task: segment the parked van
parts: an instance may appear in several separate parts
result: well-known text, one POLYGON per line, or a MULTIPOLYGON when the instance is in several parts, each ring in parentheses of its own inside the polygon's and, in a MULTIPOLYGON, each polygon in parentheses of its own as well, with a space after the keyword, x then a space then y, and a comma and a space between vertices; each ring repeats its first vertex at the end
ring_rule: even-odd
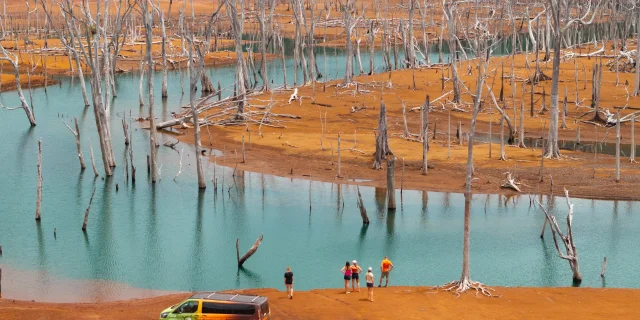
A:
POLYGON ((195 294, 179 304, 170 307, 164 310, 160 315, 160 319, 201 320, 216 319, 239 320, 266 320, 270 319, 270 312, 267 298, 262 296, 223 293, 209 292, 204 292, 195 294))

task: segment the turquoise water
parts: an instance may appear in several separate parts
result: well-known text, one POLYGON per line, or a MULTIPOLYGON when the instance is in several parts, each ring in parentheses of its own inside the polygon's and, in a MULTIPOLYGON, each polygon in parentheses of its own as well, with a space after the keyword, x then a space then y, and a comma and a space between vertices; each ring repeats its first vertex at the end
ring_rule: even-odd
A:
MULTIPOLYGON (((63 78, 61 84, 33 91, 37 126, 30 129, 22 111, 0 111, 0 242, 4 251, 0 265, 9 269, 43 272, 54 278, 82 280, 106 280, 146 289, 186 291, 257 287, 281 287, 284 268, 291 265, 296 276, 296 288, 305 289, 342 286, 342 276, 339 272, 345 261, 357 259, 362 267, 377 266, 384 255, 388 255, 396 266, 390 282, 395 285, 437 285, 458 278, 461 270, 463 215, 463 195, 431 192, 405 191, 397 212, 388 214, 384 206, 383 190, 365 187, 360 188, 372 222, 368 228, 363 229, 355 198, 355 187, 268 176, 248 172, 232 178, 232 169, 219 166, 216 170, 218 181, 226 183, 216 194, 211 186, 201 193, 197 188, 192 147, 180 144, 176 147, 185 151, 183 173, 173 182, 180 155, 167 147, 157 149, 163 179, 154 186, 150 185, 145 169, 149 135, 134 122, 133 145, 138 180, 135 185, 124 182, 124 142, 120 121, 125 113, 134 117, 147 115, 138 106, 138 75, 118 75, 118 98, 113 101, 111 125, 117 164, 114 177, 94 179, 91 167, 80 173, 74 138, 63 124, 78 116, 85 159, 89 161, 87 138, 91 139, 98 169, 102 171, 92 109, 83 106, 77 80, 63 78), (35 223, 37 141, 43 139, 43 189, 42 222, 35 223), (235 241, 239 237, 242 251, 247 250, 262 232, 264 240, 259 250, 239 271, 236 267, 235 241), (83 216, 94 185, 96 191, 86 235, 81 230, 83 216), (345 203, 338 206, 338 188, 345 203), (309 210, 309 188, 313 207, 309 210), (53 228, 57 228, 57 240, 53 236, 53 228)), ((474 195, 471 222, 471 275, 475 279, 494 286, 571 286, 571 274, 567 263, 556 255, 549 233, 544 241, 539 238, 543 217, 539 210, 530 207, 526 196, 506 201, 500 196, 474 195)), ((637 203, 574 199, 575 206, 574 231, 585 286, 640 287, 640 277, 636 272, 640 254, 635 248, 640 227, 640 216, 634 213, 637 203), (599 275, 603 256, 609 261, 605 285, 599 275)), ((155 102, 162 121, 188 101, 180 95, 180 73, 170 72, 169 99, 155 102)), ((219 79, 228 89, 233 80, 233 67, 220 67, 208 70, 214 82, 219 79)), ((329 55, 328 68, 341 77, 336 68, 342 68, 345 57, 329 55)), ((1 103, 11 107, 17 103, 16 93, 8 92, 0 95, 1 103)), ((564 221, 566 206, 562 198, 554 198, 559 221, 564 221)), ((213 177, 213 163, 205 163, 207 177, 213 177)), ((235 160, 232 152, 227 152, 226 164, 232 166, 235 160)), ((175 139, 161 134, 160 144, 175 139)), ((160 89, 160 73, 156 73, 156 90, 160 89)), ((280 70, 277 60, 269 69, 280 70)), ((48 286, 44 278, 35 285, 48 286)), ((321 56, 318 68, 324 68, 321 56)))

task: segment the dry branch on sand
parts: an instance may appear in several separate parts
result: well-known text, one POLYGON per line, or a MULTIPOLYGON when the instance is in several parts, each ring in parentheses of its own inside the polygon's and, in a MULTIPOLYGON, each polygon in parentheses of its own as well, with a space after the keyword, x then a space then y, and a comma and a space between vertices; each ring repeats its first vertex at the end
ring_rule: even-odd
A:
POLYGON ((506 172, 505 175, 506 175, 506 179, 501 188, 509 188, 514 190, 518 192, 521 192, 520 187, 519 189, 518 184, 514 178, 512 178, 511 172, 506 172))

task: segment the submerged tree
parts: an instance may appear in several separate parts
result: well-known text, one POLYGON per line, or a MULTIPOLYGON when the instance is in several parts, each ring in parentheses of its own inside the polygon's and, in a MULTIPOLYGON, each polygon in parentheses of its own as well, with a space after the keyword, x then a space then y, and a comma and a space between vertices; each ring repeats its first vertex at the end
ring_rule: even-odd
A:
POLYGON ((197 83, 200 78, 204 68, 204 58, 201 49, 195 45, 191 34, 189 39, 187 37, 189 44, 189 62, 190 84, 190 91, 189 100, 193 118, 195 146, 196 162, 196 166, 198 181, 198 185, 200 189, 206 188, 206 184, 202 166, 202 157, 201 152, 202 152, 200 136, 200 127, 195 99, 197 87, 197 83), (194 49, 194 45, 197 52, 199 64, 195 66, 193 53, 194 49))

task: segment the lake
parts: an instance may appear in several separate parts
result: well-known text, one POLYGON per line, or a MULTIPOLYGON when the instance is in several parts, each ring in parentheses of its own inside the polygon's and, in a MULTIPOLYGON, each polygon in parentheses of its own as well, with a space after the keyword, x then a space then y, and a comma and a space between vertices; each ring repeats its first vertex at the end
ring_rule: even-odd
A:
MULTIPOLYGON (((177 151, 161 146, 158 152, 162 181, 151 186, 145 169, 149 135, 134 122, 133 141, 137 183, 124 182, 124 139, 120 121, 124 115, 146 116, 147 111, 138 107, 138 74, 117 75, 118 97, 113 102, 111 120, 114 150, 118 166, 112 178, 94 177, 90 167, 88 137, 96 154, 96 165, 103 173, 92 109, 83 107, 78 80, 64 76, 60 85, 32 90, 37 126, 30 129, 23 111, 0 111, 0 178, 0 243, 5 254, 0 257, 3 275, 3 297, 43 301, 108 300, 130 297, 132 290, 191 291, 262 287, 281 287, 285 266, 291 266, 296 276, 296 289, 342 287, 340 269, 347 260, 357 259, 362 267, 377 267, 384 255, 388 255, 396 267, 391 276, 392 285, 438 285, 458 278, 462 267, 463 195, 405 190, 396 212, 387 212, 384 203, 384 189, 360 188, 372 223, 363 229, 356 203, 356 187, 270 176, 246 172, 232 177, 233 168, 218 166, 215 170, 218 180, 224 183, 215 194, 211 182, 205 192, 197 189, 193 147, 179 143, 177 150, 184 149, 183 173, 174 181, 180 157, 177 151), (35 222, 37 140, 43 138, 43 187, 42 222, 35 222), (81 174, 74 138, 62 122, 70 123, 78 116, 85 159, 89 167, 81 174), (239 238, 242 255, 262 233, 265 238, 259 250, 239 271, 236 266, 235 241, 239 238), (64 298, 70 289, 81 287, 108 287, 101 294, 64 298), (80 228, 93 186, 96 190, 86 234, 80 228), (313 208, 309 211, 309 189, 313 208)), ((545 240, 539 238, 544 216, 538 208, 530 207, 528 195, 505 200, 505 196, 474 195, 471 220, 471 277, 492 286, 571 286, 571 273, 567 262, 557 256, 548 228, 545 240)), ((633 214, 639 203, 575 199, 574 231, 584 286, 640 287, 640 277, 636 272, 640 254, 635 248, 640 227, 640 216, 633 214), (603 256, 608 260, 606 283, 599 277, 603 256)), ((180 72, 169 72, 169 99, 160 100, 161 72, 154 77, 158 118, 163 121, 189 101, 180 94, 180 72)), ((207 69, 214 83, 220 80, 227 96, 232 89, 234 66, 226 66, 207 69)), ((345 54, 327 49, 327 77, 340 78, 345 54)), ((563 198, 554 197, 554 211, 564 229, 567 206, 563 198)), ((17 106, 17 93, 5 91, 0 98, 5 106, 17 106)), ((280 59, 269 64, 276 86, 282 77, 280 59)), ((227 155, 217 160, 231 167, 236 159, 227 149, 227 155)), ((213 163, 204 164, 209 182, 215 173, 213 163)), ((159 135, 160 144, 175 140, 167 135, 159 135)), ((288 58, 287 71, 293 70, 292 59, 288 58)), ((323 70, 323 57, 319 55, 318 68, 323 70)), ((369 61, 363 51, 363 62, 369 61)))

